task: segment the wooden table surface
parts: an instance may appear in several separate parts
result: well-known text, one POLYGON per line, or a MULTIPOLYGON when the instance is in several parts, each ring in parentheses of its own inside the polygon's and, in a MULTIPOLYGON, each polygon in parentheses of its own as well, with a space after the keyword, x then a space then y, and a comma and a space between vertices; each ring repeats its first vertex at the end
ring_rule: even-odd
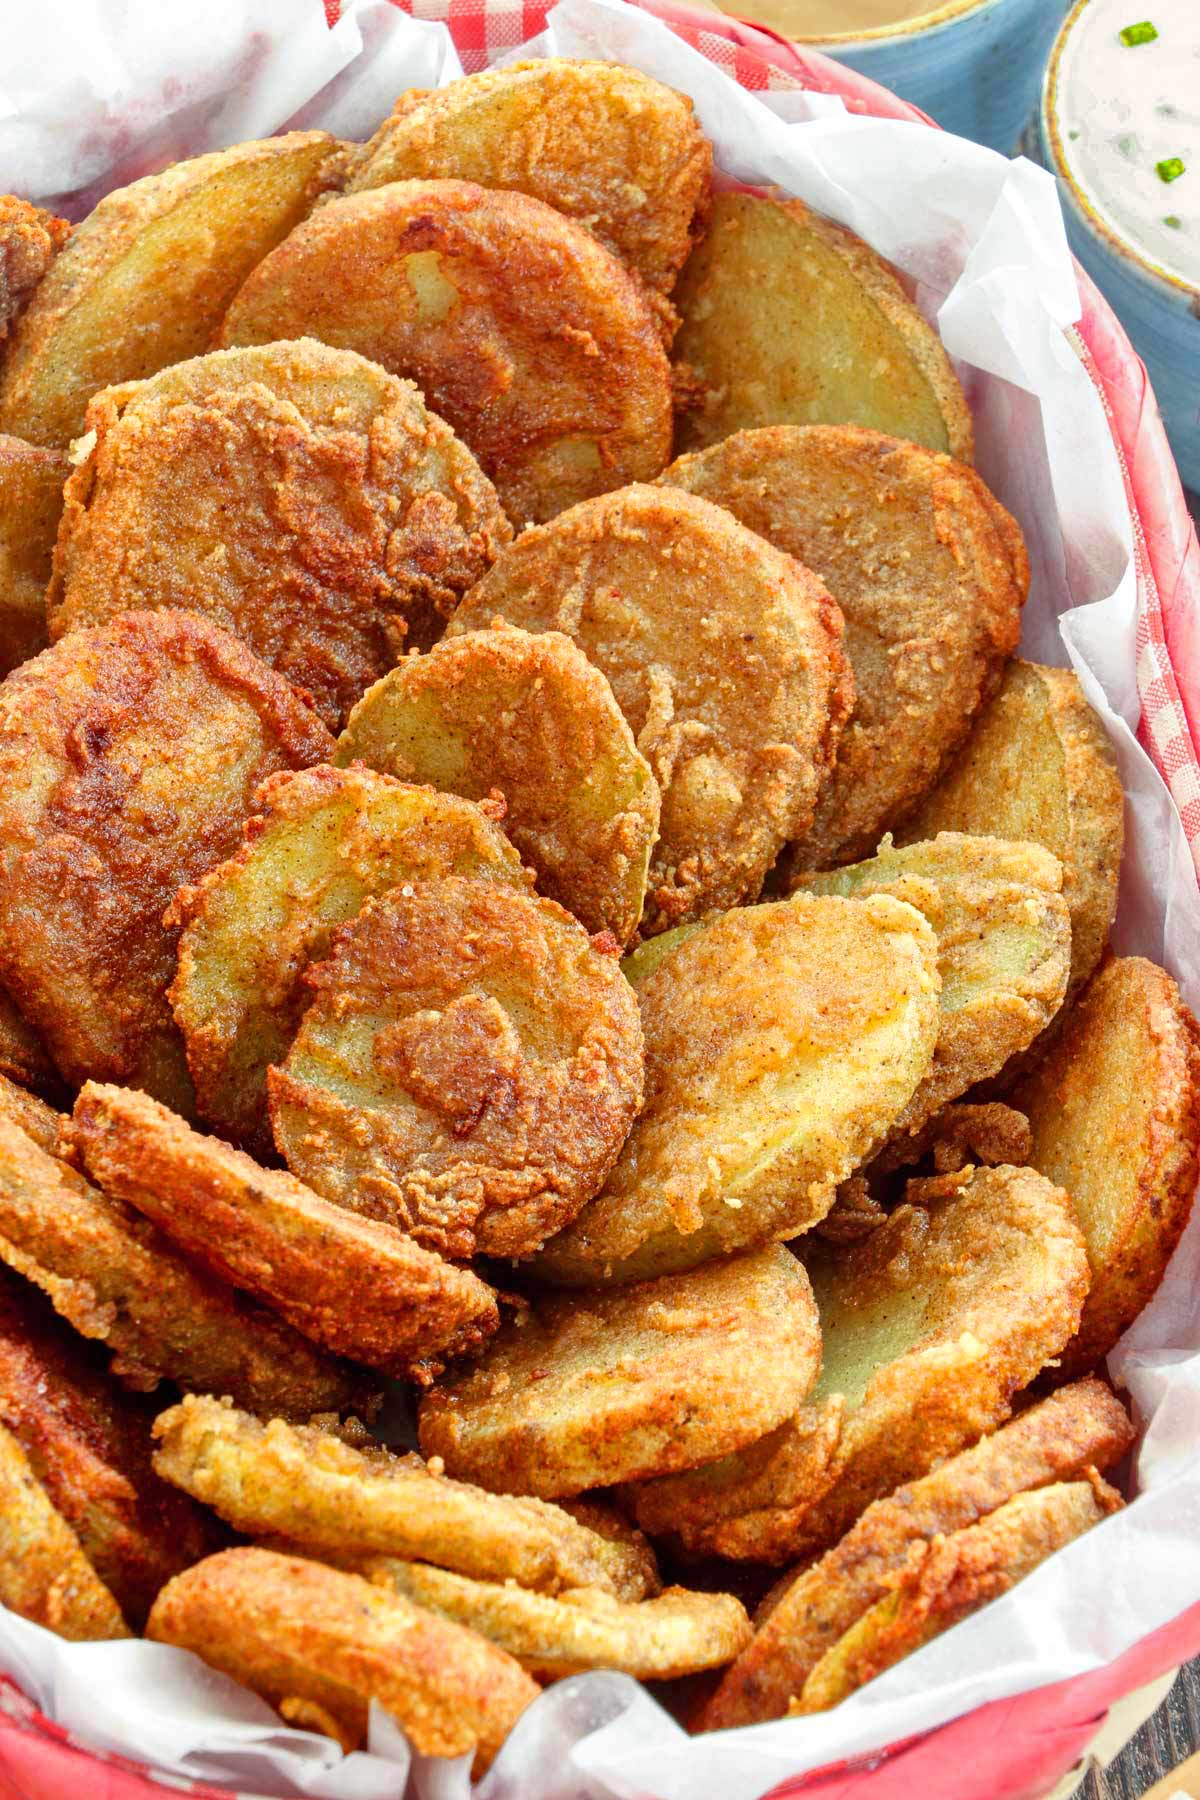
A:
POLYGON ((1104 1774, 1090 1776, 1080 1791, 1080 1800, 1138 1800, 1149 1788, 1193 1754, 1200 1745, 1200 1658, 1183 1668, 1165 1701, 1134 1737, 1128 1746, 1104 1774))

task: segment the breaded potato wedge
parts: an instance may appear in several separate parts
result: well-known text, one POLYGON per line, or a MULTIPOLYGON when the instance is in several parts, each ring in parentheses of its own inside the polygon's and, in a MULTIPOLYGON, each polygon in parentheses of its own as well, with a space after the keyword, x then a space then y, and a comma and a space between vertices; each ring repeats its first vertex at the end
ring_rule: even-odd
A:
POLYGON ((820 1335, 808 1280, 791 1251, 777 1246, 613 1292, 536 1299, 527 1313, 505 1326, 478 1364, 430 1389, 421 1404, 418 1426, 423 1453, 440 1456, 449 1471, 493 1490, 557 1497, 688 1467, 751 1442, 790 1415, 815 1382, 821 1359, 820 1335))
MULTIPOLYGON (((681 457, 661 477, 729 510, 749 528, 815 571, 846 618, 845 648, 853 670, 856 704, 838 745, 837 763, 811 822, 791 856, 795 867, 814 870, 873 855, 882 834, 907 813, 937 779, 968 732, 971 719, 994 691, 1017 641, 1030 575, 1020 529, 971 468, 918 446, 857 427, 782 426, 740 433, 702 453, 681 457)), ((1043 841, 1034 830, 1010 830, 978 817, 941 823, 959 830, 1043 841)))
POLYGON ((308 704, 234 638, 192 613, 173 611, 124 614, 105 626, 75 633, 11 674, 0 687, 0 980, 44 1041, 64 1078, 74 1085, 94 1075, 134 1081, 190 1112, 194 1102, 183 1049, 165 994, 175 972, 177 933, 161 921, 178 888, 233 851, 260 781, 273 772, 327 759, 332 741, 308 704))
POLYGON ((1069 995, 1074 995, 1096 967, 1105 946, 1115 910, 1124 836, 1123 793, 1109 739, 1072 671, 1015 660, 1008 667, 998 691, 976 721, 952 768, 896 832, 898 843, 909 843, 948 830, 1039 842, 1059 858, 1064 870, 1063 892, 1071 912, 1072 962, 1069 995))
POLYGON ((425 656, 407 658, 378 682, 356 706, 339 741, 335 760, 341 764, 357 760, 408 782, 423 781, 478 802, 497 792, 503 796, 505 830, 537 877, 540 890, 571 912, 593 934, 608 930, 622 947, 632 936, 642 915, 651 853, 659 829, 660 793, 653 773, 638 749, 607 681, 571 640, 556 632, 530 633, 508 626, 446 639, 425 656))
POLYGON ((788 1717, 825 1711, 916 1650, 1016 1585, 1044 1560, 1123 1505, 1119 1495, 1096 1476, 1086 1481, 1055 1484, 1015 1496, 982 1521, 927 1544, 919 1560, 902 1570, 893 1591, 875 1603, 816 1664, 799 1695, 787 1708, 788 1717))
POLYGON ((520 1715, 541 1691, 515 1660, 485 1640, 355 1576, 295 1557, 247 1547, 225 1551, 176 1577, 158 1596, 146 1630, 149 1638, 188 1650, 274 1704, 288 1724, 333 1736, 347 1753, 365 1744, 370 1702, 376 1700, 398 1723, 417 1752, 440 1758, 474 1752, 472 1774, 482 1775, 520 1715))
MULTIPOLYGON (((1087 1255, 1069 1196, 1032 1170, 1004 1166, 944 1178, 944 1198, 923 1192, 920 1205, 903 1204, 859 1242, 832 1246, 810 1237, 803 1247, 821 1322, 823 1361, 821 1378, 795 1420, 772 1444, 768 1460, 751 1450, 748 1467, 755 1480, 741 1513, 730 1510, 738 1471, 697 1472, 672 1490, 687 1547, 739 1560, 782 1563, 827 1547, 876 1499, 962 1449, 1009 1416, 1012 1398, 1057 1356, 1078 1325, 1088 1287, 1087 1255), (841 1406, 841 1426, 836 1438, 827 1428, 833 1407, 841 1406)), ((645 1509, 634 1494, 633 1514, 647 1530, 664 1508, 645 1509)))
POLYGON ((606 677, 662 792, 660 838, 652 859, 643 935, 755 898, 784 841, 806 829, 833 761, 853 696, 841 643, 841 616, 818 579, 717 507, 677 490, 636 486, 580 506, 547 526, 523 533, 461 605, 447 635, 482 629, 497 615, 528 631, 560 631, 572 639, 606 677))
POLYGON ((53 1507, 16 1438, 0 1424, 0 1604, 70 1641, 101 1641, 131 1637, 116 1600, 88 1562, 76 1536, 53 1507))
POLYGON ((379 1394, 355 1372, 322 1354, 301 1335, 186 1259, 159 1231, 40 1146, 16 1121, 6 1095, 0 1097, 0 1261, 38 1286, 79 1334, 103 1343, 111 1356, 112 1372, 133 1389, 151 1390, 164 1378, 185 1387, 234 1395, 246 1406, 304 1419, 316 1411, 372 1406, 379 1394))
POLYGON ((0 347, 4 344, 57 254, 70 237, 72 228, 68 222, 12 194, 0 194, 0 347))
POLYGON ((402 180, 454 178, 525 193, 588 227, 608 249, 658 293, 668 295, 693 244, 701 235, 708 208, 713 151, 697 125, 692 100, 633 68, 596 61, 547 58, 479 72, 432 91, 406 91, 353 164, 347 187, 351 193, 402 180))
POLYGON ((875 858, 825 874, 800 876, 797 885, 804 891, 859 899, 885 892, 922 910, 937 934, 941 1016, 932 1064, 892 1129, 885 1156, 892 1166, 910 1160, 909 1149, 932 1116, 977 1083, 998 1073, 1010 1057, 1027 1048, 1056 1014, 1066 994, 1071 958, 1070 916, 1062 892, 1062 866, 1055 857, 1034 842, 1019 843, 947 832, 897 851, 887 840, 875 858))
POLYGON ((235 296, 219 339, 226 346, 308 336, 349 349, 417 382, 427 401, 479 458, 514 526, 545 519, 585 498, 660 473, 670 456, 672 421, 670 371, 654 312, 642 284, 584 227, 526 194, 489 189, 464 181, 407 180, 329 200, 260 263, 235 296))
POLYGON ((152 1409, 139 1399, 116 1390, 104 1371, 104 1358, 59 1322, 51 1307, 31 1285, 0 1268, 0 1423, 17 1439, 52 1505, 78 1538, 83 1551, 133 1627, 140 1630, 156 1593, 172 1575, 225 1545, 228 1536, 211 1516, 155 1474, 151 1462, 152 1409))
POLYGON ((42 1041, 23 1017, 9 994, 0 987, 0 1076, 23 1086, 46 1090, 57 1086, 58 1076, 42 1041))
POLYGON ((335 927, 354 918, 367 898, 407 881, 458 874, 522 886, 529 882, 516 851, 487 811, 453 796, 404 784, 361 768, 336 769, 325 765, 272 777, 260 787, 239 850, 177 895, 166 918, 180 928, 177 974, 167 996, 184 1037, 199 1112, 212 1128, 261 1159, 274 1159, 275 1149, 267 1112, 266 1068, 285 1059, 312 994, 302 980, 309 963, 327 956, 335 927))
POLYGON ((0 435, 0 678, 41 651, 48 641, 45 592, 50 578, 55 539, 63 506, 63 490, 69 471, 68 459, 58 451, 28 444, 12 436, 0 435))
POLYGON ((155 1467, 162 1477, 213 1508, 228 1524, 250 1536, 287 1539, 298 1552, 319 1558, 387 1556, 433 1564, 485 1582, 508 1582, 552 1595, 577 1589, 607 1592, 622 1601, 637 1601, 660 1590, 654 1559, 640 1533, 599 1532, 586 1521, 604 1509, 589 1506, 583 1519, 542 1500, 494 1494, 445 1476, 413 1454, 398 1455, 348 1427, 338 1432, 317 1424, 290 1426, 277 1417, 267 1423, 212 1397, 189 1396, 155 1421, 155 1467))
POLYGON ((1089 1467, 1104 1471, 1131 1448, 1135 1432, 1126 1410, 1102 1382, 1088 1378, 1059 1390, 924 1476, 872 1504, 834 1547, 815 1563, 788 1577, 748 1648, 740 1654, 700 1712, 699 1729, 723 1729, 784 1716, 818 1662, 870 1608, 886 1596, 895 1576, 907 1566, 916 1546, 969 1527, 1025 1491, 1079 1479, 1089 1467))
POLYGON ((715 1255, 796 1235, 817 1223, 832 1206, 838 1184, 883 1143, 927 1073, 939 1030, 937 940, 917 909, 882 894, 866 902, 799 894, 786 902, 734 910, 686 939, 636 988, 646 1046, 646 1103, 604 1189, 571 1226, 547 1244, 533 1265, 539 1278, 575 1286, 634 1280, 697 1265, 715 1255))
POLYGON ((221 1140, 203 1136, 145 1093, 88 1082, 78 1097, 63 1139, 97 1184, 160 1226, 183 1250, 225 1280, 259 1299, 316 1344, 389 1375, 427 1383, 449 1357, 476 1351, 499 1323, 493 1290, 471 1272, 447 1263, 387 1226, 330 1205, 285 1171, 267 1170, 221 1140))
POLYGON ((202 355, 141 381, 107 389, 89 403, 81 457, 70 477, 46 600, 53 639, 132 609, 189 608, 234 634, 265 662, 306 693, 331 729, 340 727, 354 703, 412 641, 427 645, 512 535, 494 489, 470 453, 413 387, 357 355, 308 340, 202 355))
POLYGON ((1032 1130, 1031 1164, 1070 1193, 1085 1236, 1092 1273, 1091 1288, 1077 1335, 1063 1352, 1062 1366, 1075 1373, 1100 1363, 1155 1292, 1190 1215, 1200 1169, 1200 1030, 1169 974, 1144 959, 1129 956, 1104 963, 1068 1013, 1062 1030, 1044 1058, 1013 1092, 1013 1104, 1026 1113, 1032 1130))
POLYGON ((86 404, 99 389, 124 381, 141 379, 207 349, 226 308, 246 275, 310 208, 322 187, 322 167, 338 150, 337 142, 324 132, 296 132, 221 150, 178 163, 107 195, 73 234, 40 283, 13 334, 0 383, 0 429, 52 447, 63 447, 83 430, 86 404))
POLYGON ((965 397, 935 330, 909 300, 891 267, 856 235, 796 200, 780 200, 731 191, 715 196, 707 235, 690 257, 672 297, 683 317, 673 353, 697 387, 697 402, 679 421, 683 448, 704 448, 744 429, 777 425, 856 424, 901 437, 969 463, 973 453, 973 428, 965 397))
POLYGON ((558 904, 498 882, 454 876, 406 884, 367 902, 355 921, 336 932, 328 960, 310 967, 304 978, 314 997, 283 1065, 268 1071, 271 1118, 277 1144, 294 1173, 337 1206, 386 1222, 449 1257, 528 1255, 575 1216, 608 1176, 643 1100, 643 1048, 637 1001, 616 962, 613 940, 594 940, 558 904))

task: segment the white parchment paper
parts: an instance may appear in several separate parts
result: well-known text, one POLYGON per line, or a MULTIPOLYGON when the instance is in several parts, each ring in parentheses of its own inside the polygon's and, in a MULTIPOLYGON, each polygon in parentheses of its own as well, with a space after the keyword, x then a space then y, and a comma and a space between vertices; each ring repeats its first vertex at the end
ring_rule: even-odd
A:
MULTIPOLYGON (((1074 666, 1114 739, 1128 798, 1128 834, 1116 943, 1166 964, 1200 1010, 1200 897, 1184 836, 1166 789, 1136 741, 1135 588, 1123 484, 1101 405, 1066 331, 1079 309, 1054 188, 1044 171, 917 125, 851 117, 829 96, 747 94, 653 19, 610 0, 562 0, 530 52, 624 60, 692 95, 723 172, 745 183, 774 184, 853 228, 906 271, 958 364, 975 413, 980 471, 1023 524, 1034 570, 1022 649, 1039 660, 1074 666)), ((1131 1390, 1143 1430, 1134 1503, 1042 1566, 1016 1590, 890 1671, 828 1715, 690 1739, 633 1680, 607 1673, 555 1685, 526 1714, 478 1792, 478 1800, 754 1800, 783 1778, 914 1735, 982 1703, 1098 1667, 1200 1599, 1200 1226, 1198 1213, 1157 1296, 1112 1357, 1112 1373, 1131 1390)), ((81 210, 108 187, 174 159, 296 123, 364 136, 405 86, 445 84, 461 71, 444 27, 415 24, 382 0, 361 0, 328 32, 317 0, 207 0, 203 7, 137 0, 45 0, 8 20, 0 79, 0 187, 81 210)), ((345 1758, 327 1739, 284 1728, 268 1707, 183 1653, 147 1644, 68 1645, 0 1609, 0 1664, 48 1713, 86 1742, 251 1794, 324 1796, 335 1800, 467 1800, 468 1764, 412 1759, 394 1726, 375 1710, 369 1751, 345 1758)))

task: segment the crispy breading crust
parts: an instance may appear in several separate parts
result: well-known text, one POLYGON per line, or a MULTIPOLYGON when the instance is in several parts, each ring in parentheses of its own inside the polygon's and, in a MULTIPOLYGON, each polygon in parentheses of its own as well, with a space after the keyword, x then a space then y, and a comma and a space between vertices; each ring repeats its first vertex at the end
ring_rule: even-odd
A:
POLYGON ((639 1600, 659 1589, 655 1560, 638 1533, 623 1538, 609 1525, 605 1534, 559 1507, 535 1499, 496 1495, 443 1475, 414 1455, 401 1456, 348 1429, 339 1434, 315 1424, 291 1427, 277 1417, 266 1423, 211 1397, 190 1396, 155 1421, 157 1473, 212 1507, 231 1525, 251 1536, 281 1536, 300 1552, 319 1557, 387 1555, 433 1563, 486 1582, 511 1580, 549 1594, 577 1588, 603 1589, 623 1601, 639 1600))
POLYGON ((877 1157, 872 1169, 915 1164, 928 1155, 935 1175, 953 1174, 973 1164, 1032 1166, 1032 1135, 1026 1115, 1002 1102, 957 1102, 947 1105, 929 1119, 920 1132, 877 1157))
POLYGON ((482 1775, 520 1715, 539 1693, 537 1685, 510 1657, 474 1633, 447 1622, 354 1576, 299 1558, 253 1548, 224 1551, 172 1580, 158 1597, 147 1628, 150 1638, 186 1648, 268 1699, 289 1722, 333 1735, 347 1752, 365 1743, 369 1703, 374 1698, 397 1721, 417 1752, 446 1758, 474 1751, 473 1775, 482 1775))
POLYGON ((4 344, 57 254, 70 237, 72 228, 68 222, 11 194, 1 194, 0 199, 0 345, 4 344))
POLYGON ((1031 1163, 1070 1192, 1088 1245, 1093 1281, 1078 1333, 1063 1353, 1062 1367, 1077 1374, 1099 1362, 1154 1294, 1191 1213, 1200 1167, 1200 1029, 1170 976, 1149 961, 1117 957, 1102 965, 1070 1010, 1060 1033, 1044 1058, 1013 1092, 1013 1103, 1028 1115, 1033 1139, 1031 1163))
POLYGON ((642 1033, 635 996, 619 970, 613 940, 594 939, 558 904, 501 883, 453 877, 407 883, 367 902, 356 920, 336 932, 328 960, 309 968, 304 979, 315 995, 283 1066, 267 1073, 275 1139, 293 1171, 336 1205, 384 1220, 451 1257, 528 1255, 571 1219, 605 1182, 644 1097, 642 1033))
POLYGON ((90 1565, 73 1531, 58 1514, 37 1479, 16 1437, 0 1424, 0 1604, 68 1640, 89 1641, 127 1638, 131 1635, 114 1598, 90 1565))
POLYGON ((37 1146, 51 1156, 56 1154, 59 1131, 64 1117, 39 1096, 0 1071, 0 1117, 17 1126, 33 1140, 37 1146))
POLYGON ((226 629, 311 698, 326 723, 336 731, 355 702, 410 642, 427 643, 513 535, 491 484, 446 424, 427 409, 418 390, 351 352, 305 340, 213 353, 173 366, 149 380, 106 389, 89 403, 83 451, 69 480, 46 604, 53 639, 132 609, 191 608, 226 629))
POLYGON ((723 1729, 783 1716, 823 1654, 886 1592, 890 1579, 909 1562, 914 1546, 975 1523, 1023 1491, 1077 1478, 1089 1467, 1103 1470, 1120 1459, 1132 1445, 1135 1430, 1124 1408, 1103 1383, 1089 1378, 1058 1391, 923 1477, 872 1503, 839 1543, 814 1564, 788 1578, 750 1646, 738 1657, 698 1716, 699 1730, 723 1729))
POLYGON ((214 1129, 263 1160, 275 1160, 275 1146, 267 1114, 266 1068, 284 1061, 312 995, 302 978, 310 963, 327 955, 334 927, 353 918, 367 897, 409 879, 458 873, 524 886, 532 879, 488 809, 356 767, 338 770, 325 764, 272 777, 259 788, 237 853, 175 896, 166 923, 181 928, 177 972, 168 996, 185 1041, 199 1112, 214 1129))
POLYGON ((606 676, 662 791, 661 835, 651 866, 644 935, 754 897, 784 841, 807 828, 853 701, 840 614, 819 580, 717 507, 677 489, 635 486, 583 505, 517 540, 467 598, 449 627, 450 635, 483 628, 498 614, 528 631, 558 630, 571 637, 606 676))
POLYGON ((256 267, 230 306, 220 339, 227 346, 309 335, 353 349, 419 384, 429 404, 475 452, 515 526, 549 517, 588 496, 659 474, 669 458, 672 422, 670 371, 645 289, 587 229, 535 199, 462 181, 415 180, 329 200, 256 267))
POLYGON ((49 1049, 65 1079, 74 1084, 94 1075, 137 1081, 188 1111, 193 1101, 183 1048, 165 996, 174 972, 176 936, 161 920, 177 889, 234 849, 259 781, 281 767, 301 766, 328 757, 332 742, 317 717, 292 689, 233 638, 193 613, 166 611, 124 614, 103 627, 77 632, 14 672, 0 686, 0 978, 49 1049))
POLYGON ((63 1136, 71 1151, 105 1191, 132 1205, 218 1276, 260 1299, 312 1341, 386 1374, 427 1383, 449 1357, 477 1350, 499 1322, 493 1291, 468 1270, 454 1267, 383 1224, 330 1205, 285 1171, 267 1170, 217 1138, 203 1136, 146 1094, 90 1082, 83 1087, 63 1136))
MULTIPOLYGON (((814 571, 843 611, 856 696, 854 711, 839 743, 836 766, 811 823, 790 855, 798 869, 819 869, 874 854, 881 834, 907 814, 937 779, 969 730, 971 719, 994 692, 1017 641, 1030 575, 1019 529, 970 467, 911 443, 852 426, 778 426, 740 433, 702 453, 679 458, 661 480, 704 496, 814 571)), ((976 820, 956 828, 992 832, 992 826, 976 820)))
POLYGON ((0 1077, 17 1084, 50 1092, 58 1087, 58 1074, 40 1038, 23 1017, 9 994, 0 987, 0 1077))
POLYGON ((335 760, 342 765, 355 759, 407 781, 424 781, 479 802, 496 793, 503 795, 505 830, 538 877, 539 890, 571 911, 590 932, 609 931, 623 947, 633 935, 642 913, 650 858, 659 827, 660 795, 655 776, 639 751, 603 674, 561 632, 530 633, 504 626, 445 639, 426 656, 407 658, 375 685, 356 706, 339 741, 335 760))
POLYGON ((0 434, 0 678, 41 651, 47 642, 46 588, 50 578, 55 539, 63 506, 63 489, 69 473, 68 459, 55 450, 30 445, 15 437, 0 434))
POLYGON ((815 1309, 802 1267, 787 1249, 774 1247, 615 1291, 536 1300, 527 1315, 505 1327, 478 1364, 432 1388, 422 1400, 418 1425, 422 1450, 442 1457, 448 1470, 500 1491, 556 1496, 684 1468, 744 1445, 782 1421, 816 1380, 821 1355, 815 1309))
POLYGON ((697 124, 691 99, 632 68, 592 61, 551 58, 480 72, 433 91, 412 90, 401 95, 352 168, 347 190, 353 192, 408 178, 455 178, 526 193, 589 227, 603 244, 659 293, 667 296, 693 244, 702 234, 708 208, 713 151, 697 124))

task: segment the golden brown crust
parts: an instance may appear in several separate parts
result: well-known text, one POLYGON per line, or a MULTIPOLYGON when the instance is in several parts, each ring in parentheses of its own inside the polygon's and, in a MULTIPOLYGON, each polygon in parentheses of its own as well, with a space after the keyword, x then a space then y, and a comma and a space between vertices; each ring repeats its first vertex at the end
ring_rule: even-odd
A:
POLYGON ((144 381, 106 389, 87 407, 87 434, 69 482, 47 601, 53 638, 132 609, 190 608, 235 634, 267 664, 308 694, 332 730, 410 641, 428 642, 512 535, 494 490, 470 454, 412 386, 350 352, 308 340, 199 356, 144 381))
POLYGON ((540 1691, 514 1660, 476 1634, 440 1619, 354 1576, 302 1559, 253 1548, 223 1551, 176 1578, 161 1592, 148 1622, 149 1637, 187 1649, 260 1694, 295 1723, 328 1732, 348 1751, 365 1743, 369 1703, 374 1698, 396 1720, 417 1752, 447 1758, 474 1751, 473 1774, 482 1775, 521 1713, 540 1691))
POLYGON ((69 222, 12 194, 1 194, 0 199, 0 346, 5 342, 57 254, 72 234, 69 222))
POLYGON ((784 840, 805 829, 833 760, 853 695, 841 643, 841 616, 819 580, 707 501, 672 489, 636 486, 580 506, 547 526, 523 534, 472 592, 451 623, 450 634, 482 629, 498 614, 529 631, 557 630, 572 638, 604 674, 662 791, 661 836, 652 861, 644 934, 755 898, 784 840))
POLYGON ((355 708, 339 741, 336 758, 341 765, 355 759, 406 781, 425 781, 478 802, 502 794, 505 831, 538 878, 539 890, 571 911, 590 932, 609 931, 623 947, 632 937, 642 913, 651 852, 659 831, 660 795, 656 779, 636 746, 606 679, 568 638, 554 631, 532 634, 506 626, 445 639, 426 656, 405 659, 368 692, 355 708))
POLYGON ((42 650, 47 643, 46 588, 50 578, 55 538, 63 505, 63 487, 70 470, 66 457, 56 451, 31 445, 15 437, 0 435, 0 678, 42 650))
POLYGON ((25 1020, 9 994, 0 987, 0 1076, 11 1082, 45 1091, 52 1091, 58 1087, 58 1075, 41 1040, 25 1020))
POLYGON ((17 1438, 0 1425, 0 1602, 11 1610, 68 1640, 90 1641, 126 1638, 131 1635, 112 1594, 105 1588, 85 1556, 74 1533, 56 1511, 35 1476, 17 1438))
POLYGON ((643 1099, 642 1033, 636 999, 619 970, 613 940, 593 939, 556 903, 503 884, 458 876, 406 883, 366 902, 357 919, 334 934, 329 960, 309 968, 304 978, 314 997, 283 1065, 267 1073, 273 1129, 289 1167, 331 1202, 390 1224, 451 1257, 528 1255, 572 1219, 609 1174, 643 1099))
MULTIPOLYGON (((1020 532, 971 468, 912 443, 854 426, 778 426, 742 432, 704 452, 677 459, 662 478, 725 507, 746 525, 813 570, 843 611, 856 696, 854 711, 839 743, 836 766, 810 825, 791 854, 798 869, 817 869, 874 854, 881 835, 913 808, 967 735, 971 719, 992 693, 1017 642, 1029 578, 1020 532)), ((982 821, 946 822, 963 831, 993 831, 982 821)))
POLYGON ((26 1134, 46 1153, 53 1156, 57 1153, 58 1134, 64 1117, 38 1095, 0 1071, 0 1117, 17 1126, 26 1134))
POLYGON ((474 451, 516 526, 548 517, 590 495, 656 476, 669 460, 672 417, 669 369, 655 316, 640 284, 586 229, 533 198, 460 181, 403 181, 328 201, 254 269, 231 306, 220 335, 223 345, 260 343, 306 335, 351 348, 419 384, 429 404, 474 451))

